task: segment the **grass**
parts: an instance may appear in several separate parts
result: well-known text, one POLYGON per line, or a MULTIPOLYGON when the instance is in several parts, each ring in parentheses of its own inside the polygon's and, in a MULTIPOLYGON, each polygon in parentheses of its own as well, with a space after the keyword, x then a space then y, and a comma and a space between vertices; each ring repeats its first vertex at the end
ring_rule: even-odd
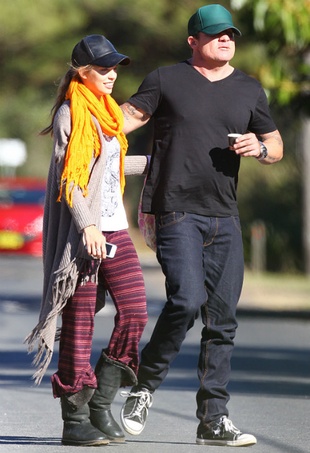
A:
POLYGON ((245 276, 244 285, 241 297, 240 304, 245 303, 251 303, 252 306, 264 308, 270 307, 274 309, 287 310, 306 310, 310 309, 310 278, 302 275, 265 273, 260 274, 256 274, 246 270, 245 276))
MULTIPOLYGON (((240 307, 251 307, 257 309, 284 310, 310 310, 310 277, 292 274, 260 273, 254 273, 248 270, 245 273, 244 284, 239 304, 240 307)), ((155 253, 150 250, 145 244, 144 240, 139 230, 135 228, 130 228, 130 234, 140 257, 141 261, 150 259, 156 261, 155 253)))

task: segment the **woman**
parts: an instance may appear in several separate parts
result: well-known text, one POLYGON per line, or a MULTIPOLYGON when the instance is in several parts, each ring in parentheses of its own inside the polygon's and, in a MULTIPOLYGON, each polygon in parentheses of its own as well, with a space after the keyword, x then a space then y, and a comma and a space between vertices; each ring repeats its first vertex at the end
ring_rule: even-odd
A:
POLYGON ((124 162, 128 143, 122 131, 123 119, 120 108, 111 96, 119 64, 126 65, 130 62, 128 57, 117 52, 113 45, 103 35, 90 35, 81 40, 73 49, 71 65, 60 85, 51 123, 41 134, 53 133, 54 149, 49 172, 44 216, 43 239, 44 287, 39 322, 26 340, 31 351, 34 341, 38 341, 38 351, 34 361, 38 369, 35 374, 36 384, 40 382, 51 360, 55 339, 57 315, 62 314, 58 370, 52 377, 53 396, 61 398, 62 416, 64 422, 62 443, 68 445, 97 445, 125 441, 124 433, 111 415, 111 404, 120 386, 131 385, 137 382, 136 377, 138 366, 138 344, 147 321, 145 287, 141 269, 135 249, 127 231, 128 225, 122 199, 125 181, 124 174, 124 162), (102 307, 105 290, 109 291, 116 308, 115 325, 107 348, 103 350, 94 372, 90 364, 90 359, 96 307, 102 307), (106 258, 106 241, 117 247, 114 259, 106 258))

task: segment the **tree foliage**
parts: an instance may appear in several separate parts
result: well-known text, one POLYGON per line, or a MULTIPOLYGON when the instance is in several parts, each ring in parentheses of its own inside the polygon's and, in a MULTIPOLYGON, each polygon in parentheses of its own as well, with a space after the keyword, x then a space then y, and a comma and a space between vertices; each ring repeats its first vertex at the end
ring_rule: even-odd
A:
POLYGON ((232 0, 232 7, 239 11, 242 17, 250 16, 249 26, 255 41, 260 43, 264 50, 261 54, 261 58, 255 74, 261 82, 282 105, 287 103, 297 96, 309 94, 310 88, 310 68, 308 58, 310 47, 310 29, 309 25, 310 7, 310 0, 232 0))

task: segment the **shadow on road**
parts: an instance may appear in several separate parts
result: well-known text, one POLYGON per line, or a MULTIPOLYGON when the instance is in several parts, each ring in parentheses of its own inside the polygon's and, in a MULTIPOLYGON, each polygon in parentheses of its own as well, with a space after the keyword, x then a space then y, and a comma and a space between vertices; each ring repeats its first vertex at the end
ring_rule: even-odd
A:
MULTIPOLYGON (((293 348, 289 349, 254 347, 240 347, 236 346, 232 361, 232 377, 229 387, 231 393, 235 393, 299 397, 310 396, 310 388, 308 362, 310 354, 310 349, 306 348, 302 350, 293 348)), ((198 345, 185 345, 172 365, 167 377, 163 384, 163 388, 169 388, 189 390, 196 390, 198 385, 196 374, 196 366, 198 358, 198 345)), ((30 376, 34 370, 31 366, 33 355, 28 355, 21 345, 21 351, 0 351, 0 385, 4 386, 33 385, 30 376)), ((94 340, 93 351, 94 363, 99 356, 102 346, 101 340, 94 340)), ((58 354, 55 350, 49 370, 57 370, 58 354)), ((43 379, 42 384, 50 382, 47 374, 43 379)))
POLYGON ((61 439, 59 438, 34 437, 22 436, 1 436, 0 439, 0 445, 45 445, 43 446, 52 445, 57 446, 57 445, 61 446, 61 439))

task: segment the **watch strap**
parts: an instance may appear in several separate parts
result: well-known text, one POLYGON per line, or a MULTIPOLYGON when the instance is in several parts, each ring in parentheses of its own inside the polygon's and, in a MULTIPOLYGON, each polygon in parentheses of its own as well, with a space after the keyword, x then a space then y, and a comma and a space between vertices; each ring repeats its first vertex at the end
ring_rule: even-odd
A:
POLYGON ((259 141, 260 147, 260 155, 257 157, 255 158, 260 161, 265 159, 268 155, 268 151, 266 147, 262 141, 259 141))

